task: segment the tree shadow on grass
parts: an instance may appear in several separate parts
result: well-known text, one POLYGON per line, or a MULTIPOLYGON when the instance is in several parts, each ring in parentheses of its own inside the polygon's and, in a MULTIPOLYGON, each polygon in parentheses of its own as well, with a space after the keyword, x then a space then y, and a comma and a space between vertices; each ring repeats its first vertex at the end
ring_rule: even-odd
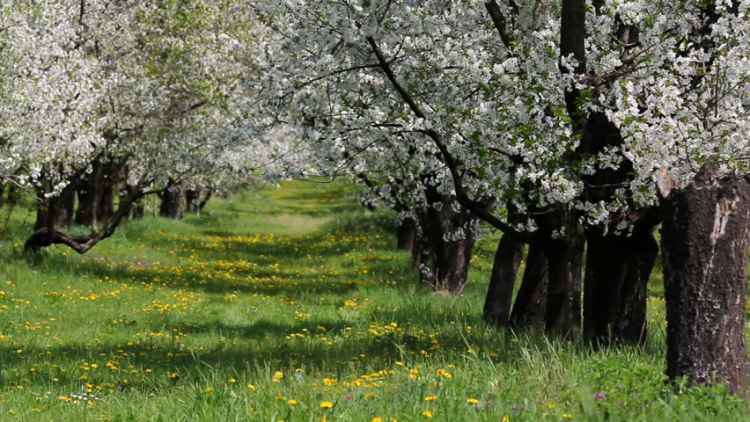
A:
MULTIPOLYGON (((430 337, 407 334, 386 333, 381 335, 343 339, 334 338, 335 331, 344 325, 341 321, 312 321, 290 325, 278 324, 265 320, 245 325, 204 324, 200 325, 179 324, 174 327, 187 334, 178 340, 165 337, 157 337, 139 342, 124 344, 71 345, 43 348, 25 347, 21 357, 15 347, 1 347, 0 354, 4 366, 0 371, 0 386, 5 387, 17 385, 50 385, 52 379, 56 378, 55 385, 68 386, 78 392, 83 383, 97 384, 117 379, 112 387, 117 390, 131 390, 152 393, 202 377, 206 383, 205 371, 220 371, 237 375, 241 383, 254 382, 253 377, 262 376, 264 371, 285 370, 288 377, 295 368, 302 368, 309 374, 320 371, 335 379, 363 371, 392 368, 394 362, 413 356, 418 357, 434 354, 466 352, 467 346, 462 336, 449 334, 441 336, 438 349, 430 337), (226 341, 210 348, 190 346, 195 338, 198 344, 203 334, 221 334, 226 341), (310 331, 323 324, 329 324, 328 338, 317 336, 315 331, 306 338, 294 337, 284 338, 291 333, 301 333, 305 327, 310 331), (82 362, 97 363, 99 369, 86 371, 78 369, 82 362), (21 368, 38 359, 39 363, 31 373, 21 368), (177 372, 182 380, 177 382, 169 376, 177 372), (41 364, 42 361, 55 362, 54 366, 41 364), (279 340, 262 342, 274 336, 279 340), (114 368, 106 366, 104 362, 111 362, 114 368)), ((493 336, 492 345, 475 343, 475 347, 491 347, 499 352, 492 358, 495 363, 512 363, 518 356, 518 346, 506 344, 493 336)))

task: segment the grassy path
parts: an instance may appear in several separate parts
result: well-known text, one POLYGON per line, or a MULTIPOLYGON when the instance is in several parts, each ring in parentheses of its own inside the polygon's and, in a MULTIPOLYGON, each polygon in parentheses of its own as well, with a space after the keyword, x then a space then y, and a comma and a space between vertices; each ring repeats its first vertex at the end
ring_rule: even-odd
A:
POLYGON ((206 213, 181 220, 146 219, 129 224, 86 256, 78 256, 57 247, 36 260, 5 251, 0 273, 0 420, 37 421, 412 421, 723 420, 750 420, 747 403, 722 393, 721 388, 700 389, 676 396, 663 383, 663 338, 659 300, 653 298, 651 344, 643 350, 621 349, 595 352, 581 345, 553 343, 536 334, 514 335, 484 327, 479 318, 493 246, 491 239, 480 244, 473 264, 470 289, 460 298, 432 296, 418 287, 404 254, 393 251, 392 214, 364 212, 342 185, 291 182, 279 189, 249 192, 232 199, 211 202, 206 213))

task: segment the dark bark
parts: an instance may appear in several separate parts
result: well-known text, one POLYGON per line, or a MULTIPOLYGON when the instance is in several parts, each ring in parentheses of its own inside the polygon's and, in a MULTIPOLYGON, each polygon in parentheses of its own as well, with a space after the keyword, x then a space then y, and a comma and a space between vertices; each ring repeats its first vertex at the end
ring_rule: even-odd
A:
POLYGON ((10 205, 17 205, 20 201, 21 196, 21 192, 19 188, 13 184, 12 184, 8 186, 7 200, 7 204, 10 205))
POLYGON ((67 227, 71 225, 73 221, 75 206, 75 186, 71 184, 63 190, 59 199, 56 205, 54 227, 67 227))
POLYGON ((77 191, 78 199, 78 208, 76 212, 75 219, 75 224, 89 226, 96 230, 98 225, 99 207, 101 192, 101 184, 103 167, 98 159, 92 165, 92 170, 79 182, 77 191))
POLYGON ((503 236, 499 242, 495 255, 488 290, 485 301, 483 312, 484 322, 501 327, 509 326, 511 307, 515 282, 520 264, 523 257, 524 243, 509 236, 503 236))
POLYGON ((532 242, 528 248, 525 268, 521 284, 515 300, 510 318, 511 326, 519 329, 544 326, 547 297, 548 275, 548 263, 545 249, 537 242, 532 242))
POLYGON ((667 315, 667 374, 671 380, 685 375, 691 384, 725 383, 731 392, 740 392, 748 376, 745 317, 747 281, 747 240, 750 223, 750 185, 737 175, 719 175, 716 166, 710 163, 703 167, 692 183, 685 188, 663 189, 664 183, 660 183, 663 201, 662 249, 664 268, 667 315))
POLYGON ((120 185, 125 176, 125 170, 123 165, 116 160, 108 160, 104 166, 103 179, 101 185, 101 196, 99 200, 99 205, 98 209, 99 213, 98 220, 108 220, 115 214, 115 200, 119 195, 120 185))
POLYGON ((418 240, 418 229, 416 221, 412 217, 408 217, 400 221, 396 231, 397 243, 397 249, 405 251, 413 252, 417 246, 418 240))
POLYGON ((158 195, 161 200, 159 212, 159 216, 169 218, 179 219, 183 218, 185 201, 185 186, 178 184, 167 189, 158 195))
POLYGON ((647 337, 647 313, 648 281, 659 251, 658 244, 651 232, 636 236, 629 240, 631 244, 626 281, 618 295, 619 300, 615 304, 617 318, 615 319, 611 328, 612 336, 615 340, 638 345, 643 344, 647 337))
POLYGON ((119 196, 121 183, 125 176, 126 169, 125 162, 122 158, 117 159, 113 158, 103 159, 99 158, 92 165, 92 171, 84 176, 78 184, 78 207, 75 217, 75 224, 90 226, 94 231, 98 230, 99 222, 109 220, 115 213, 115 199, 119 196))
POLYGON ((659 220, 652 219, 636 225, 632 235, 613 235, 603 236, 597 227, 587 231, 587 258, 584 300, 584 334, 586 338, 600 345, 623 342, 634 344, 642 344, 646 337, 646 317, 647 283, 658 252, 658 246, 652 234, 653 226, 659 220))
POLYGON ((126 218, 133 219, 140 219, 144 217, 145 213, 145 206, 143 200, 139 200, 132 205, 131 213, 129 214, 131 215, 126 218))
MULTIPOLYGON (((45 199, 43 203, 38 203, 36 213, 35 230, 50 227, 55 227, 57 228, 70 226, 72 222, 73 216, 75 196, 75 185, 71 183, 62 190, 59 196, 45 199)), ((45 198, 45 190, 41 188, 38 192, 38 198, 45 198)))
POLYGON ((462 207, 456 212, 453 207, 458 205, 455 197, 438 194, 434 188, 428 188, 430 204, 437 204, 437 209, 434 205, 424 212, 426 219, 425 225, 426 255, 422 263, 427 265, 431 273, 429 278, 423 278, 422 282, 431 286, 436 290, 444 290, 459 295, 464 289, 467 282, 468 271, 473 247, 476 240, 474 231, 477 220, 469 211, 462 207), (460 228, 464 232, 463 236, 454 236, 460 228))
POLYGON ((576 336, 580 329, 581 319, 581 274, 583 253, 585 244, 584 236, 577 230, 560 239, 548 238, 543 241, 542 246, 547 254, 548 264, 548 290, 545 317, 545 328, 548 332, 556 334, 566 338, 571 338, 576 336))
POLYGON ((187 209, 191 212, 199 215, 212 195, 211 190, 203 188, 198 188, 194 189, 189 189, 185 190, 185 198, 187 209))
MULTIPOLYGON (((92 230, 89 234, 83 235, 78 235, 67 233, 50 223, 53 219, 47 219, 47 226, 37 229, 26 241, 24 247, 25 251, 35 252, 45 247, 55 244, 62 244, 67 246, 79 253, 86 253, 102 240, 111 236, 120 223, 131 211, 131 207, 133 203, 141 199, 145 193, 146 186, 151 185, 152 181, 145 181, 133 189, 133 193, 129 196, 120 199, 117 209, 110 219, 106 221, 101 230, 92 230)), ((55 198, 50 202, 54 203, 55 198)))

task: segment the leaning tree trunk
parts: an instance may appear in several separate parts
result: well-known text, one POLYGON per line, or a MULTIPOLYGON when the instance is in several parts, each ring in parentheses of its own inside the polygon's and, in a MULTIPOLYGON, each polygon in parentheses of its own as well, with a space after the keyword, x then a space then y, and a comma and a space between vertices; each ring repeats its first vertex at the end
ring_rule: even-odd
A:
POLYGON ((483 318, 487 323, 501 327, 508 326, 510 317, 511 306, 515 282, 520 264, 523 257, 524 243, 507 235, 503 235, 498 245, 495 255, 488 289, 483 310, 483 318))
POLYGON ((731 392, 740 392, 747 377, 747 360, 745 314, 747 282, 747 239, 750 226, 750 185, 737 175, 720 175, 715 165, 708 163, 702 168, 692 183, 683 188, 675 185, 666 172, 657 178, 663 200, 662 250, 664 263, 665 293, 667 312, 667 375, 672 379, 685 375, 692 384, 725 383, 731 392))
POLYGON ((548 265, 546 252, 539 242, 532 242, 528 248, 523 278, 513 306, 510 318, 510 325, 519 329, 537 327, 543 327, 545 322, 545 314, 547 298, 548 272, 548 265))

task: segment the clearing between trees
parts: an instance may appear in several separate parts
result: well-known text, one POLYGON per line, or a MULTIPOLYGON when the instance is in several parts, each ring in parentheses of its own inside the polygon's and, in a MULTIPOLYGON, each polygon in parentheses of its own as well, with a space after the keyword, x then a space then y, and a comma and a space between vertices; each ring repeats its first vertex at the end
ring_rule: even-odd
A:
MULTIPOLYGON (((644 347, 592 348, 578 341, 555 341, 538 332, 511 332, 484 325, 481 312, 497 239, 494 235, 477 241, 467 287, 461 296, 433 294, 420 285, 407 253, 395 251, 395 215, 389 211, 365 212, 346 185, 288 181, 279 188, 248 191, 228 199, 213 198, 200 216, 189 214, 182 220, 146 218, 128 223, 94 251, 82 256, 60 245, 36 255, 21 254, 24 231, 16 231, 14 242, 3 244, 0 272, 0 420, 225 421, 583 421, 750 420, 747 398, 729 394, 723 386, 690 388, 665 383, 665 331, 662 275, 656 270, 649 283, 648 338, 644 347)), ((17 209, 10 220, 19 223, 29 217, 17 209)))

